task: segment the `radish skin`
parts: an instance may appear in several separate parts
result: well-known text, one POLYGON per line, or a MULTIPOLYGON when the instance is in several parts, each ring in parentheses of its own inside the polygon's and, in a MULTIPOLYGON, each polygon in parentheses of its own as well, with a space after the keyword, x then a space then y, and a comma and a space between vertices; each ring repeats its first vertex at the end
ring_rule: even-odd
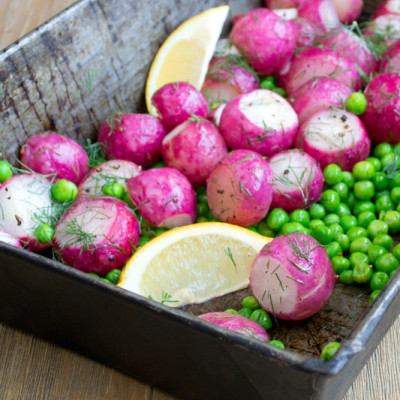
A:
POLYGON ((2 230, 0 230, 0 241, 11 245, 15 247, 22 248, 23 248, 20 242, 17 238, 10 234, 2 230))
POLYGON ((382 56, 379 67, 379 72, 384 73, 393 73, 400 74, 400 40, 398 40, 390 46, 382 56))
POLYGON ((331 0, 335 7, 338 14, 339 19, 342 24, 350 24, 359 18, 361 14, 363 6, 363 0, 331 0))
POLYGON ((383 2, 376 8, 376 9, 373 15, 373 19, 374 19, 382 15, 393 14, 400 14, 400 0, 387 0, 383 2))
POLYGON ((398 40, 400 39, 400 14, 383 14, 375 18, 368 23, 364 31, 364 36, 370 36, 372 40, 376 40, 380 47, 385 47, 386 49, 398 40))
POLYGON ((299 233, 280 236, 274 239, 265 246, 256 257, 251 267, 250 280, 251 290, 263 309, 284 320, 299 321, 310 317, 315 314, 325 305, 332 293, 336 278, 329 258, 324 248, 314 239, 307 235, 299 233))
POLYGON ((334 5, 331 0, 315 0, 311 1, 307 1, 300 5, 298 9, 298 17, 308 19, 311 21, 316 23, 322 30, 327 31, 334 28, 338 27, 340 23, 337 11, 334 5))

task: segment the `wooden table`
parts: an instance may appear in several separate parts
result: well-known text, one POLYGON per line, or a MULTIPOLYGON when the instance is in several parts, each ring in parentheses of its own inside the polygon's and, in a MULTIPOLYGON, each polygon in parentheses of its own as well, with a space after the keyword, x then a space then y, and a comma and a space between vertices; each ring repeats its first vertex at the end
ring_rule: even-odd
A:
MULTIPOLYGON (((140 400, 173 400, 173 397, 91 360, 70 351, 66 350, 27 334, 0 324, 0 400, 32 399, 93 400, 102 399, 125 400, 129 399, 140 400)), ((343 400, 400 400, 400 364, 398 360, 400 352, 400 316, 396 321, 354 383, 343 400)), ((0 49, 5 47, 75 1, 72 0, 0 0, 0 49)))

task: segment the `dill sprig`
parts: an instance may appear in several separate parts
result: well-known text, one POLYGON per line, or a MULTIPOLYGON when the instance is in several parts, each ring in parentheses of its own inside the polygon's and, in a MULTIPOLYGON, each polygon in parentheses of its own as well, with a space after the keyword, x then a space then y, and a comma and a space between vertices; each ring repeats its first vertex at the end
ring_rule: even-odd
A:
POLYGON ((87 139, 87 144, 83 146, 84 149, 88 156, 89 160, 89 167, 92 168, 104 162, 105 162, 105 158, 106 154, 105 149, 103 144, 99 142, 93 142, 89 139, 87 139))
POLYGON ((166 292, 162 291, 161 299, 161 303, 163 304, 168 303, 177 303, 180 301, 176 300, 172 300, 172 295, 166 292))
POLYGON ((394 177, 396 173, 400 172, 399 165, 400 165, 399 161, 400 161, 399 153, 400 149, 398 148, 394 150, 394 158, 389 164, 385 165, 382 171, 382 172, 386 173, 388 179, 389 178, 390 179, 394 177))
POLYGON ((237 265, 233 257, 233 255, 231 250, 229 247, 226 249, 224 249, 224 251, 227 255, 233 264, 235 268, 236 272, 237 270, 237 265))

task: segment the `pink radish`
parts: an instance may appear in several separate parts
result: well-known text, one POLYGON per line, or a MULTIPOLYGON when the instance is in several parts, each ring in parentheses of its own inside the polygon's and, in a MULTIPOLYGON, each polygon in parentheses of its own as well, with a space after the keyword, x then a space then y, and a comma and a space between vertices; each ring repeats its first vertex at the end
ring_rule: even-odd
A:
POLYGON ((22 246, 19 240, 20 239, 18 239, 12 235, 2 230, 0 230, 0 241, 11 245, 20 248, 22 248, 22 246))
POLYGON ((395 41, 386 51, 382 56, 379 67, 379 71, 382 73, 395 73, 400 74, 400 40, 395 41))
POLYGON ((200 118, 209 118, 210 112, 207 100, 203 94, 192 85, 185 82, 173 82, 165 85, 156 91, 152 98, 152 102, 157 109, 160 116, 161 121, 167 132, 169 132, 176 127, 194 115, 200 118))
POLYGON ((197 210, 196 196, 192 186, 187 178, 179 171, 173 168, 158 168, 144 171, 136 177, 129 179, 128 184, 129 195, 133 203, 138 209, 141 214, 153 225, 158 227, 171 228, 195 223, 197 210))
POLYGON ((132 162, 124 160, 111 160, 98 165, 91 169, 87 176, 82 180, 78 187, 78 196, 85 196, 94 197, 103 196, 102 188, 106 183, 115 182, 122 184, 125 190, 127 190, 127 182, 129 178, 136 176, 142 171, 139 166, 132 162))
POLYGON ((252 293, 256 297, 262 308, 271 313, 277 318, 295 321, 306 319, 317 313, 326 303, 331 296, 336 278, 329 258, 324 248, 314 239, 307 235, 299 233, 280 236, 274 239, 265 246, 256 257, 252 265, 250 277, 250 284, 252 293))
POLYGON ((78 143, 67 137, 55 133, 47 132, 34 134, 26 141, 20 152, 20 160, 23 166, 30 170, 43 175, 52 175, 47 179, 55 181, 62 179, 66 179, 78 184, 89 170, 89 162, 88 157, 85 151, 78 143))
POLYGON ((217 127, 219 127, 220 121, 221 116, 224 109, 227 103, 223 102, 219 104, 218 105, 218 106, 212 110, 212 114, 214 122, 215 123, 217 127))
POLYGON ((299 130, 296 140, 296 146, 312 156, 320 165, 322 169, 331 164, 338 164, 344 171, 351 171, 354 165, 358 162, 367 158, 370 150, 370 140, 368 136, 367 131, 361 121, 356 115, 344 110, 330 109, 318 112, 305 121, 299 130))
POLYGON ((268 164, 259 154, 249 150, 234 150, 222 159, 208 177, 207 182, 207 193, 209 206, 214 216, 221 221, 243 226, 249 226, 259 222, 263 219, 269 210, 272 198, 272 173, 268 164))
POLYGON ((139 242, 140 230, 138 222, 135 216, 127 207, 125 203, 115 198, 100 197, 95 199, 84 198, 70 207, 57 224, 54 231, 54 247, 57 257, 68 265, 84 272, 89 272, 104 276, 111 270, 122 268, 139 242))
POLYGON ((0 185, 0 228, 19 240, 28 250, 35 251, 39 251, 50 247, 52 243, 41 243, 35 236, 35 231, 43 222, 51 226, 55 218, 55 211, 51 196, 52 183, 43 176, 34 174, 24 174, 13 176, 0 185))
POLYGON ((257 152, 264 156, 269 156, 283 149, 287 149, 293 146, 293 142, 298 128, 298 118, 295 112, 288 102, 281 96, 271 91, 262 89, 259 89, 252 92, 238 96, 227 104, 221 115, 219 128, 224 138, 229 147, 233 149, 249 149, 257 152))
POLYGON ((334 79, 326 77, 317 78, 317 77, 305 83, 292 93, 288 100, 298 115, 300 124, 301 124, 315 113, 326 109, 330 107, 344 108, 345 101, 349 95, 353 93, 352 89, 343 83, 334 79))
POLYGON ((320 28, 316 23, 305 18, 297 18, 291 21, 293 27, 297 34, 296 48, 299 49, 311 47, 321 36, 326 32, 320 28))
POLYGON ((386 49, 392 45, 396 41, 400 39, 400 14, 384 14, 378 16, 368 23, 364 31, 364 35, 370 37, 373 42, 386 49))
POLYGON ((396 144, 400 141, 400 116, 399 112, 400 108, 400 75, 392 73, 387 74, 381 74, 372 79, 365 89, 364 94, 367 100, 367 106, 365 112, 361 117, 367 129, 369 136, 374 144, 385 142, 396 144))
POLYGON ((400 14, 400 0, 386 0, 381 3, 376 9, 373 15, 374 19, 382 15, 393 14, 400 14))
POLYGON ((340 23, 337 11, 334 5, 331 0, 314 0, 304 2, 299 6, 298 11, 298 17, 307 19, 316 23, 321 29, 325 31, 336 28, 340 23))
POLYGON ((273 9, 277 9, 292 8, 292 7, 296 8, 310 0, 265 0, 265 3, 266 7, 273 9))
POLYGON ((164 139, 162 145, 162 150, 163 158, 167 166, 179 170, 182 174, 186 176, 193 186, 197 187, 205 184, 207 178, 216 165, 228 152, 226 144, 218 129, 212 123, 205 120, 194 120, 190 119, 177 127, 168 134, 164 139))
POLYGON ((301 151, 293 149, 281 152, 272 156, 269 160, 269 164, 273 174, 273 194, 271 208, 282 208, 289 213, 294 210, 308 207, 319 199, 322 193, 324 184, 324 178, 321 169, 315 159, 301 151))
POLYGON ((199 315, 198 318, 202 319, 220 327, 230 330, 234 332, 241 333, 249 337, 254 338, 263 342, 269 342, 269 336, 262 326, 250 319, 237 314, 233 314, 224 312, 212 312, 205 314, 199 315))
POLYGON ((148 166, 158 161, 161 157, 161 143, 166 133, 161 123, 156 117, 145 114, 125 114, 119 113, 102 123, 99 129, 98 136, 98 142, 103 144, 106 152, 107 158, 125 160, 133 162, 141 166, 148 166))
POLYGON ((220 102, 223 101, 227 102, 234 98, 240 94, 249 92, 258 88, 259 86, 258 78, 243 59, 238 57, 231 56, 229 57, 215 57, 210 61, 208 72, 201 90, 204 95, 206 96, 210 103, 220 102))
POLYGON ((345 24, 349 24, 359 18, 361 14, 363 6, 363 0, 331 0, 335 7, 338 14, 339 19, 341 23, 345 24))
POLYGON ((259 75, 272 75, 278 73, 286 62, 291 58, 294 52, 296 39, 294 30, 291 23, 280 17, 276 13, 271 10, 261 8, 250 11, 239 19, 234 25, 230 35, 231 42, 245 55, 248 62, 259 75))

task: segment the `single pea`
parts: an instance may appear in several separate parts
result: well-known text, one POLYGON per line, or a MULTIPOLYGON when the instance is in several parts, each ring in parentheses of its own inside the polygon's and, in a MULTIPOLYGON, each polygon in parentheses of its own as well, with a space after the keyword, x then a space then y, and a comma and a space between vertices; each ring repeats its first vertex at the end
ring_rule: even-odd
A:
POLYGON ((287 98, 287 93, 284 88, 279 87, 275 87, 270 90, 276 93, 284 98, 287 98))
POLYGON ((373 273, 370 283, 370 288, 373 290, 379 290, 383 289, 383 288, 389 280, 389 276, 387 273, 380 271, 376 271, 378 272, 373 273))
POLYGON ((394 153, 389 153, 380 158, 380 159, 383 169, 382 169, 385 173, 386 168, 390 165, 392 165, 395 163, 396 157, 394 153))
POLYGON ((97 274, 93 273, 89 272, 91 273, 87 273, 87 275, 90 275, 96 278, 100 279, 100 276, 97 274))
POLYGON ((368 234, 371 238, 373 238, 378 235, 383 234, 388 234, 389 228, 388 224, 384 221, 375 219, 376 220, 371 221, 367 228, 368 234))
POLYGON ((343 227, 339 224, 335 223, 337 224, 332 224, 327 226, 331 229, 331 230, 334 236, 339 233, 344 233, 344 231, 343 227))
POLYGON ((147 236, 141 236, 139 240, 137 248, 138 247, 139 247, 145 244, 151 240, 151 238, 147 236))
POLYGON ((212 221, 216 222, 214 221, 218 221, 218 220, 213 214, 211 210, 207 213, 207 215, 206 216, 208 220, 208 221, 212 222, 212 221))
POLYGON ((260 305, 256 298, 253 296, 246 296, 242 301, 242 306, 245 307, 249 308, 253 310, 260 308, 260 305))
POLYGON ((105 278, 108 279, 111 283, 116 284, 119 282, 120 275, 121 271, 118 269, 114 269, 112 270, 106 274, 105 278))
POLYGON ((6 180, 12 176, 12 169, 11 165, 8 161, 4 160, 0 160, 0 183, 2 183, 6 180))
POLYGON ((350 268, 349 270, 342 271, 339 275, 339 282, 345 284, 352 284, 354 281, 353 276, 353 272, 350 268))
POLYGON ((330 244, 332 242, 333 238, 333 234, 330 228, 324 225, 317 225, 311 229, 311 236, 315 238, 318 242, 324 245, 330 244))
POLYGON ((260 88, 263 89, 271 90, 276 87, 274 82, 269 79, 268 80, 268 76, 267 78, 261 80, 260 83, 260 88))
POLYGON ((155 233, 156 236, 158 236, 166 232, 169 229, 161 228, 156 228, 155 233))
POLYGON ((328 213, 323 219, 324 223, 327 225, 335 224, 339 224, 340 220, 341 219, 339 215, 332 213, 328 213))
POLYGON ((338 275, 343 271, 344 271, 350 268, 350 263, 348 259, 342 256, 336 256, 331 259, 331 260, 334 272, 338 275))
POLYGON ((399 265, 399 262, 395 256, 391 253, 387 253, 378 257, 375 262, 375 267, 377 271, 381 271, 385 272, 389 274, 391 271, 396 270, 399 265))
POLYGON ((393 147, 393 151, 396 153, 399 153, 400 151, 400 143, 396 143, 393 147))
POLYGON ((341 181, 347 185, 349 189, 353 188, 355 181, 355 180, 352 173, 348 171, 343 171, 342 176, 343 174, 343 181, 341 181))
POLYGON ((373 153, 374 157, 381 158, 387 154, 392 153, 393 153, 393 149, 391 145, 388 143, 384 142, 379 144, 374 148, 373 153))
POLYGON ((393 240, 391 236, 386 234, 382 234, 375 236, 373 239, 373 244, 379 245, 384 247, 389 250, 393 244, 393 240))
POLYGON ((259 324, 267 331, 272 328, 273 324, 271 319, 268 313, 264 310, 260 309, 255 309, 250 316, 250 319, 258 323, 259 324))
POLYGON ((157 162, 150 167, 149 168, 153 169, 158 168, 162 168, 166 167, 166 165, 163 161, 159 161, 157 162))
POLYGON ((382 290, 374 290, 371 294, 369 300, 369 304, 370 304, 374 301, 377 296, 381 291, 382 290))
POLYGON ((196 219, 196 223, 201 223, 208 222, 208 218, 203 216, 198 216, 196 219))
POLYGON ((388 253, 388 250, 385 248, 381 246, 375 244, 371 244, 373 245, 369 247, 368 252, 368 257, 371 263, 374 264, 375 264, 377 258, 382 255, 388 253))
POLYGON ((113 197, 120 199, 124 193, 124 189, 123 185, 117 182, 108 182, 102 186, 102 191, 105 195, 113 197))
POLYGON ((389 279, 393 277, 392 276, 396 273, 397 269, 392 271, 389 273, 389 279))
POLYGON ((40 243, 44 244, 49 243, 52 241, 54 232, 51 226, 45 223, 41 223, 34 231, 34 235, 40 243))
POLYGON ((208 206, 208 198, 207 193, 200 193, 197 197, 197 201, 200 203, 205 204, 208 206))
POLYGON ((392 252, 392 253, 396 258, 396 259, 400 261, 400 244, 397 244, 397 245, 393 247, 392 252))
POLYGON ((332 241, 328 247, 326 248, 326 252, 329 258, 330 259, 343 254, 343 251, 339 243, 335 241, 332 241))
POLYGON ((359 263, 354 266, 353 271, 353 278, 355 282, 360 284, 364 284, 369 282, 372 276, 372 270, 371 266, 367 263, 363 262, 365 263, 359 263))
POLYGON ((320 219, 314 219, 310 221, 310 228, 311 230, 318 225, 325 225, 325 223, 320 219))
POLYGON ((320 204, 329 212, 335 212, 335 211, 339 205, 340 201, 340 197, 338 193, 334 190, 328 189, 323 192, 320 199, 320 204))
POLYGON ((335 213, 340 217, 347 215, 351 215, 352 213, 350 208, 346 203, 342 202, 340 202, 339 205, 336 210, 335 213))
POLYGON ((341 169, 339 165, 333 164, 329 164, 324 168, 323 172, 325 183, 331 186, 343 181, 343 174, 341 169))
POLYGON ((123 196, 122 194, 121 200, 125 202, 130 208, 134 209, 135 207, 129 195, 129 193, 128 191, 124 191, 123 196))
POLYGON ((277 231, 281 230, 284 225, 290 221, 288 213, 284 210, 280 208, 276 208, 269 212, 267 218, 267 223, 269 228, 275 231, 277 231))
POLYGON ((304 226, 298 222, 288 222, 284 224, 281 230, 282 234, 287 235, 293 233, 300 232, 302 233, 304 229, 304 226))
POLYGON ((400 172, 396 172, 394 175, 388 178, 389 183, 389 187, 391 188, 398 187, 400 186, 400 172))
POLYGON ((352 215, 348 215, 350 216, 344 216, 340 218, 340 224, 343 228, 345 232, 348 232, 351 228, 356 227, 358 222, 356 217, 352 215))
POLYGON ((365 211, 368 211, 375 212, 375 204, 370 201, 358 201, 354 206, 353 210, 353 214, 356 216, 365 211))
POLYGON ((385 196, 390 196, 390 190, 386 189, 382 189, 384 190, 381 190, 377 192, 376 191, 373 199, 374 202, 376 202, 380 197, 385 196))
POLYGON ((354 268, 355 265, 362 263, 367 263, 369 262, 368 255, 364 253, 359 252, 355 252, 351 254, 350 253, 349 260, 351 268, 354 268))
POLYGON ((389 182, 386 174, 382 172, 376 172, 375 176, 372 177, 371 180, 373 183, 375 187, 376 191, 380 191, 385 189, 389 187, 389 182))
POLYGON ((272 84, 276 85, 276 77, 274 76, 268 76, 264 78, 263 78, 260 83, 261 85, 261 82, 265 81, 266 82, 268 81, 274 83, 272 84))
POLYGON ((316 204, 311 205, 308 211, 309 211, 310 217, 313 219, 321 219, 326 215, 326 211, 324 207, 320 204, 318 203, 314 203, 316 204))
POLYGON ((56 202, 63 203, 73 201, 77 197, 78 191, 77 185, 73 182, 65 179, 61 179, 53 184, 51 191, 53 196, 56 202))
POLYGON ((369 224, 376 219, 376 214, 370 211, 366 211, 361 213, 357 216, 358 226, 360 226, 366 229, 367 229, 369 224))
POLYGON ((353 209, 354 206, 357 200, 356 199, 353 191, 350 191, 347 197, 344 201, 345 204, 352 209, 353 209))
POLYGON ((244 307, 239 310, 238 309, 238 314, 243 316, 247 318, 250 318, 251 314, 252 316, 253 311, 252 309, 247 307, 244 307))
POLYGON ((367 161, 360 161, 355 164, 352 171, 354 179, 357 181, 368 180, 374 176, 376 172, 373 164, 367 161))
POLYGON ((338 342, 331 342, 324 346, 324 347, 322 350, 320 358, 328 362, 333 357, 338 350, 341 344, 338 342))
POLYGON ((398 211, 394 211, 390 210, 385 213, 383 217, 383 222, 384 222, 388 225, 388 229, 391 234, 394 234, 400 232, 400 212, 398 211))
POLYGON ((299 210, 295 210, 289 214, 290 221, 294 222, 298 222, 302 224, 305 227, 309 227, 310 223, 310 215, 308 211, 303 209, 297 209, 299 210))
POLYGON ((230 308, 232 309, 228 309, 223 312, 233 314, 237 315, 238 314, 237 310, 230 308))
POLYGON ((349 249, 350 253, 359 252, 367 253, 370 246, 372 246, 372 243, 370 239, 365 237, 359 237, 350 242, 350 247, 349 249))
POLYGON ((198 203, 197 206, 197 215, 202 216, 206 216, 207 214, 210 210, 208 204, 202 203, 198 203))
POLYGON ((266 221, 262 221, 257 225, 258 233, 260 234, 267 237, 275 237, 275 232, 271 229, 269 227, 266 221))
POLYGON ((363 201, 367 201, 373 198, 375 193, 375 188, 371 180, 360 180, 355 183, 354 188, 353 188, 356 199, 363 201))
POLYGON ((382 169, 382 164, 379 158, 375 157, 368 157, 365 161, 369 162, 374 165, 374 166, 376 173, 382 169))
POLYGON ((348 196, 349 190, 348 186, 344 183, 342 182, 340 182, 332 186, 332 189, 336 191, 339 195, 341 201, 345 201, 346 200, 348 196))
POLYGON ((353 113, 357 115, 360 115, 364 113, 367 105, 367 101, 365 96, 363 93, 359 92, 354 92, 348 96, 345 101, 345 106, 346 110, 353 113))
POLYGON ((395 208, 395 206, 391 199, 389 195, 383 195, 376 200, 375 205, 376 209, 376 213, 378 214, 382 211, 387 211, 396 209, 395 208))
POLYGON ((108 283, 113 284, 109 279, 105 278, 101 278, 101 280, 108 283))
POLYGON ((258 233, 258 231, 257 227, 253 225, 254 226, 251 226, 247 227, 247 229, 253 232, 258 233))
POLYGON ((285 347, 283 343, 281 341, 277 340, 271 340, 267 343, 273 346, 281 349, 285 349, 285 347))
POLYGON ((347 231, 347 234, 349 238, 350 242, 352 242, 356 239, 360 237, 364 237, 365 239, 368 235, 368 231, 364 228, 359 226, 354 226, 347 231))
POLYGON ((347 251, 349 249, 350 243, 348 236, 345 234, 339 233, 334 236, 334 240, 338 242, 340 245, 343 251, 347 251))
POLYGON ((390 195, 391 199, 396 205, 400 204, 400 187, 395 187, 391 189, 390 195))

